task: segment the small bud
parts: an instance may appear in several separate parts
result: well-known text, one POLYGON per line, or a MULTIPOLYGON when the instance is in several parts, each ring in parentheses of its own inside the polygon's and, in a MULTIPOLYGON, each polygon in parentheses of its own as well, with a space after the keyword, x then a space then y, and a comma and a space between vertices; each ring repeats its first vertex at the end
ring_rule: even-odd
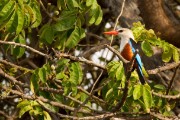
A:
POLYGON ((59 11, 55 11, 54 13, 55 15, 59 15, 59 11))
POLYGON ((55 70, 55 66, 53 65, 51 65, 51 69, 54 70, 55 70))

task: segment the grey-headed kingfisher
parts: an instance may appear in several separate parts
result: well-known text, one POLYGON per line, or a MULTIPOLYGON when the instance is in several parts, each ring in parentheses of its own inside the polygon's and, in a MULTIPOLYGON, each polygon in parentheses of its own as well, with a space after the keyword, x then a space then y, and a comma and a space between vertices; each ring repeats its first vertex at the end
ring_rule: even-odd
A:
MULTIPOLYGON (((132 58, 135 52, 135 48, 133 46, 132 42, 134 41, 134 37, 132 31, 130 29, 124 28, 120 28, 120 29, 107 32, 104 32, 104 34, 113 35, 117 36, 121 38, 120 48, 120 52, 122 56, 123 57, 127 60, 130 61, 132 58)), ((133 66, 133 70, 136 69, 141 83, 144 84, 145 84, 145 80, 142 70, 143 65, 140 57, 138 53, 135 57, 135 60, 133 66)))

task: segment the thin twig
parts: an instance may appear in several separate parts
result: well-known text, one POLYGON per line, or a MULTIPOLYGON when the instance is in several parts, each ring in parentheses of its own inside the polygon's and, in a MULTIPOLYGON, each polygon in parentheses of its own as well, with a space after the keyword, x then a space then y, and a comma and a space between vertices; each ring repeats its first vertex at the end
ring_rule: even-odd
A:
MULTIPOLYGON (((22 93, 16 90, 11 90, 13 89, 9 90, 10 89, 3 86, 1 88, 5 90, 7 90, 7 89, 13 94, 19 95, 20 96, 25 99, 34 100, 42 101, 42 102, 51 104, 51 105, 62 108, 68 110, 73 111, 76 109, 73 107, 71 107, 63 104, 59 102, 53 101, 50 100, 43 97, 38 97, 34 98, 34 96, 31 96, 25 95, 22 93)), ((88 114, 93 115, 93 114, 86 110, 79 110, 80 113, 88 114)))
POLYGON ((6 78, 10 80, 13 84, 17 84, 25 87, 29 87, 29 85, 21 82, 22 81, 17 81, 14 77, 9 75, 0 68, 0 74, 1 76, 6 78))
MULTIPOLYGON (((119 20, 123 12, 124 7, 125 5, 125 1, 127 0, 123 0, 120 12, 117 18, 116 17, 116 21, 113 29, 116 30, 119 20)), ((111 40, 110 47, 113 40, 114 36, 112 35, 111 40)))
POLYGON ((55 21, 57 21, 57 18, 54 17, 49 13, 44 5, 41 0, 39 0, 39 2, 41 6, 45 12, 49 17, 55 21))
POLYGON ((31 71, 31 69, 30 69, 16 65, 12 63, 5 60, 0 60, 0 64, 1 63, 12 66, 12 67, 22 70, 27 71, 31 71))
POLYGON ((121 8, 120 13, 116 19, 116 21, 114 27, 114 29, 115 31, 120 18, 122 15, 125 4, 125 1, 127 0, 123 0, 121 8))
POLYGON ((93 66, 100 68, 104 70, 105 70, 107 69, 103 66, 99 64, 97 64, 92 61, 86 59, 82 57, 77 57, 69 55, 68 54, 55 52, 56 56, 56 57, 61 58, 62 57, 70 59, 76 61, 82 62, 87 64, 93 66))
POLYGON ((171 90, 173 83, 175 79, 174 79, 177 73, 177 71, 179 67, 179 66, 175 68, 175 71, 173 75, 169 85, 168 84, 168 88, 166 92, 166 95, 168 95, 170 90, 171 90))
POLYGON ((14 119, 12 117, 8 116, 9 115, 4 112, 0 110, 0 115, 4 116, 7 120, 9 120, 14 119))
POLYGON ((161 114, 153 112, 150 112, 150 115, 161 120, 174 120, 176 118, 178 117, 166 117, 161 114))
POLYGON ((128 63, 130 62, 128 61, 121 56, 120 53, 121 52, 119 52, 112 47, 106 44, 105 46, 115 54, 117 55, 120 60, 122 60, 122 62, 127 64, 128 63))
POLYGON ((17 46, 25 48, 33 52, 45 57, 49 59, 51 59, 51 56, 50 56, 35 49, 26 45, 18 43, 13 42, 9 42, 0 40, 1 45, 2 44, 5 44, 17 46))

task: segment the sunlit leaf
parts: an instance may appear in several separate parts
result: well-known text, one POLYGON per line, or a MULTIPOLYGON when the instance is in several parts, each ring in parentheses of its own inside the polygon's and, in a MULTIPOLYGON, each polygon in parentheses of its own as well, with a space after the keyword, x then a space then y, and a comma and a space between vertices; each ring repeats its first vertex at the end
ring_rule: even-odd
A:
POLYGON ((118 80, 122 80, 124 73, 123 63, 121 62, 113 61, 107 64, 109 65, 106 66, 108 70, 108 73, 110 77, 115 78, 118 80))
POLYGON ((9 0, 9 2, 7 2, 7 4, 3 6, 3 7, 0 11, 0 22, 2 22, 8 18, 10 16, 8 15, 12 15, 11 14, 15 8, 15 2, 13 0, 9 0))
POLYGON ((165 90, 166 89, 165 86, 161 85, 162 84, 158 84, 153 87, 156 88, 160 90, 165 90))
POLYGON ((39 68, 38 73, 40 79, 44 84, 46 81, 46 70, 42 67, 43 68, 39 68))
POLYGON ((176 62, 180 61, 179 60, 179 54, 178 50, 174 48, 173 51, 173 60, 176 62))
POLYGON ((30 110, 33 109, 32 106, 28 105, 29 106, 26 106, 22 108, 21 109, 19 112, 19 118, 21 118, 23 114, 24 114, 30 110))
MULTIPOLYGON (((12 48, 13 54, 15 56, 17 57, 15 58, 19 58, 23 56, 25 52, 25 48, 21 47, 14 47, 16 48, 12 48)), ((25 42, 25 38, 21 37, 23 36, 19 34, 18 37, 17 37, 13 40, 17 43, 25 44, 26 40, 25 42)))
POLYGON ((44 116, 44 120, 51 120, 51 118, 48 112, 44 111, 43 112, 44 116))
POLYGON ((148 43, 150 42, 144 41, 141 43, 141 47, 144 53, 149 57, 153 55, 153 51, 150 44, 148 43))
POLYGON ((73 84, 77 85, 81 83, 83 75, 81 66, 79 62, 75 62, 71 64, 70 67, 70 80, 73 84))
POLYGON ((134 100, 135 100, 139 99, 142 95, 142 85, 136 85, 133 92, 133 96, 134 100))
POLYGON ((18 102, 17 108, 22 108, 26 106, 30 105, 30 101, 26 100, 21 101, 19 104, 18 102))
POLYGON ((24 23, 24 12, 19 6, 17 9, 18 23, 16 30, 17 35, 18 34, 22 31, 24 23))
POLYGON ((39 89, 39 84, 38 77, 39 76, 35 75, 35 73, 31 75, 30 84, 30 88, 32 92, 32 93, 36 93, 39 89))
POLYGON ((32 22, 32 26, 30 27, 34 28, 39 26, 42 20, 42 18, 40 10, 40 6, 38 2, 34 2, 31 6, 34 14, 35 14, 36 18, 35 16, 36 20, 32 22))
POLYGON ((171 48, 170 48, 167 44, 163 46, 163 50, 162 59, 164 62, 169 62, 171 60, 173 52, 171 48))
POLYGON ((55 23, 57 24, 53 24, 55 25, 53 26, 56 31, 62 31, 70 29, 74 27, 76 20, 76 13, 75 15, 76 11, 63 11, 65 12, 61 13, 59 20, 55 23))
POLYGON ((44 27, 40 36, 40 38, 41 40, 50 44, 53 42, 54 34, 54 30, 52 26, 48 24, 46 25, 44 26, 46 27, 44 27))
POLYGON ((147 112, 149 112, 150 107, 151 109, 152 103, 152 95, 148 87, 147 86, 143 86, 143 92, 142 90, 143 95, 143 99, 146 109, 147 112))
POLYGON ((68 48, 72 48, 76 46, 83 37, 85 37, 85 30, 81 28, 77 27, 73 30, 73 31, 70 36, 67 40, 66 43, 66 47, 68 48))

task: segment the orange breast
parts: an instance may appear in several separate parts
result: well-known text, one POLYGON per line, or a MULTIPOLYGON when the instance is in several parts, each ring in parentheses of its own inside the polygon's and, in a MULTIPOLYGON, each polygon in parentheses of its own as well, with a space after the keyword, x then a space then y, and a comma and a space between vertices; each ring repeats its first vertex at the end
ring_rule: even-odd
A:
POLYGON ((130 61, 132 59, 133 55, 132 49, 131 48, 129 44, 126 44, 122 52, 121 51, 121 55, 127 60, 130 61))

